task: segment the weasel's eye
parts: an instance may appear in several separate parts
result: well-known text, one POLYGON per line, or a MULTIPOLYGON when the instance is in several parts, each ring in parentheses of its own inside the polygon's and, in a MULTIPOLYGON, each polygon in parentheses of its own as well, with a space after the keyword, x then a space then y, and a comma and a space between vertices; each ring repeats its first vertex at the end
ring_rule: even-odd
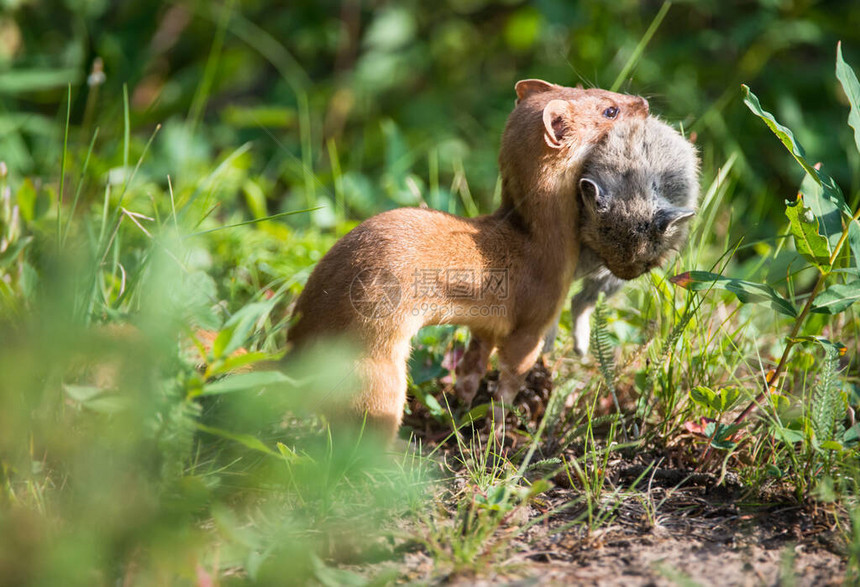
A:
POLYGON ((603 116, 607 118, 612 119, 616 118, 619 112, 619 108, 614 106, 606 108, 603 112, 603 116))

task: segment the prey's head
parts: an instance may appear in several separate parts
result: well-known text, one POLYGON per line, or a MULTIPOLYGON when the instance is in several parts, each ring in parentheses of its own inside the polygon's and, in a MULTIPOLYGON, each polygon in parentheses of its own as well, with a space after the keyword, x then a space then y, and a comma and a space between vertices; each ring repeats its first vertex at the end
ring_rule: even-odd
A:
MULTIPOLYGON (((582 209, 588 210, 581 223, 581 240, 595 251, 614 275, 622 279, 633 279, 662 264, 670 254, 683 244, 688 222, 696 212, 692 209, 676 207, 659 201, 647 194, 657 192, 652 185, 640 184, 633 189, 642 191, 627 198, 618 196, 607 191, 592 178, 582 178, 578 186, 582 209)), ((632 188, 633 181, 627 187, 632 188)))
POLYGON ((685 242, 690 219, 694 216, 698 198, 698 158, 692 145, 673 129, 655 118, 620 123, 608 133, 605 140, 595 147, 584 167, 578 186, 581 240, 597 254, 613 274, 622 279, 632 279, 663 263, 672 252, 678 250, 685 242))

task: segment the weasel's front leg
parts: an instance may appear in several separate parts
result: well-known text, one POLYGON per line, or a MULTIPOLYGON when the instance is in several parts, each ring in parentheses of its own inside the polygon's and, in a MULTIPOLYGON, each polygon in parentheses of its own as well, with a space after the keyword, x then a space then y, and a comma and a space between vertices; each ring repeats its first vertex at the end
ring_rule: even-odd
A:
POLYGON ((512 404, 524 382, 527 374, 539 356, 543 341, 542 333, 522 332, 514 332, 501 342, 498 352, 500 373, 498 389, 495 397, 497 404, 494 409, 494 418, 497 431, 503 425, 507 410, 512 404))
POLYGON ((554 320, 553 324, 544 336, 544 340, 542 348, 542 353, 548 353, 552 351, 554 347, 555 341, 558 335, 560 319, 561 318, 562 310, 559 311, 554 320))
POLYGON ((455 392, 460 401, 466 406, 470 406, 479 387, 480 382, 486 371, 490 355, 495 347, 494 339, 490 335, 473 331, 466 350, 455 368, 456 379, 455 392))

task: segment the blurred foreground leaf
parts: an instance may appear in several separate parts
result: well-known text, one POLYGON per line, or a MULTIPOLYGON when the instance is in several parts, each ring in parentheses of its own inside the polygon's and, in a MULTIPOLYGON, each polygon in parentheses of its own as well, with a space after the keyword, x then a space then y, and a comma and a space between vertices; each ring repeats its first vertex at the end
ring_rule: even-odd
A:
POLYGON ((201 395, 206 396, 217 395, 254 389, 258 389, 269 386, 280 386, 284 385, 295 386, 297 381, 278 371, 264 371, 239 374, 231 376, 213 383, 206 384, 201 395))

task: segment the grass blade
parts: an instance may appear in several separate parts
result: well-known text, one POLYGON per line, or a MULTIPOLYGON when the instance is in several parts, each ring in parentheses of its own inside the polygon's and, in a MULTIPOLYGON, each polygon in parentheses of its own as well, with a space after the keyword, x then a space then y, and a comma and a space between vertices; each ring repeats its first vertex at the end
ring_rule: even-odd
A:
POLYGON ((128 89, 127 84, 123 84, 123 113, 124 123, 123 154, 123 165, 124 181, 123 194, 124 194, 130 181, 128 174, 130 139, 130 117, 128 93, 128 89))
POLYGON ((57 237, 58 247, 60 246, 61 236, 61 218, 64 195, 64 190, 68 148, 68 142, 70 122, 71 100, 71 84, 68 85, 66 122, 65 123, 63 149, 61 160, 61 170, 60 185, 58 197, 57 220, 57 237))
POLYGON ((279 218, 307 212, 312 212, 321 208, 320 207, 306 209, 289 211, 268 216, 263 218, 259 218, 241 222, 196 232, 184 236, 183 238, 187 238, 215 232, 236 227, 254 224, 279 218))
POLYGON ((70 230, 74 215, 77 207, 84 182, 95 143, 99 133, 98 126, 94 132, 93 136, 89 145, 82 169, 81 174, 75 194, 73 202, 66 225, 66 228, 61 240, 61 245, 64 244, 70 230))
POLYGON ((638 61, 641 55, 665 17, 672 3, 667 0, 663 4, 643 36, 638 43, 630 57, 613 83, 609 90, 614 92, 618 90, 626 77, 638 61))

